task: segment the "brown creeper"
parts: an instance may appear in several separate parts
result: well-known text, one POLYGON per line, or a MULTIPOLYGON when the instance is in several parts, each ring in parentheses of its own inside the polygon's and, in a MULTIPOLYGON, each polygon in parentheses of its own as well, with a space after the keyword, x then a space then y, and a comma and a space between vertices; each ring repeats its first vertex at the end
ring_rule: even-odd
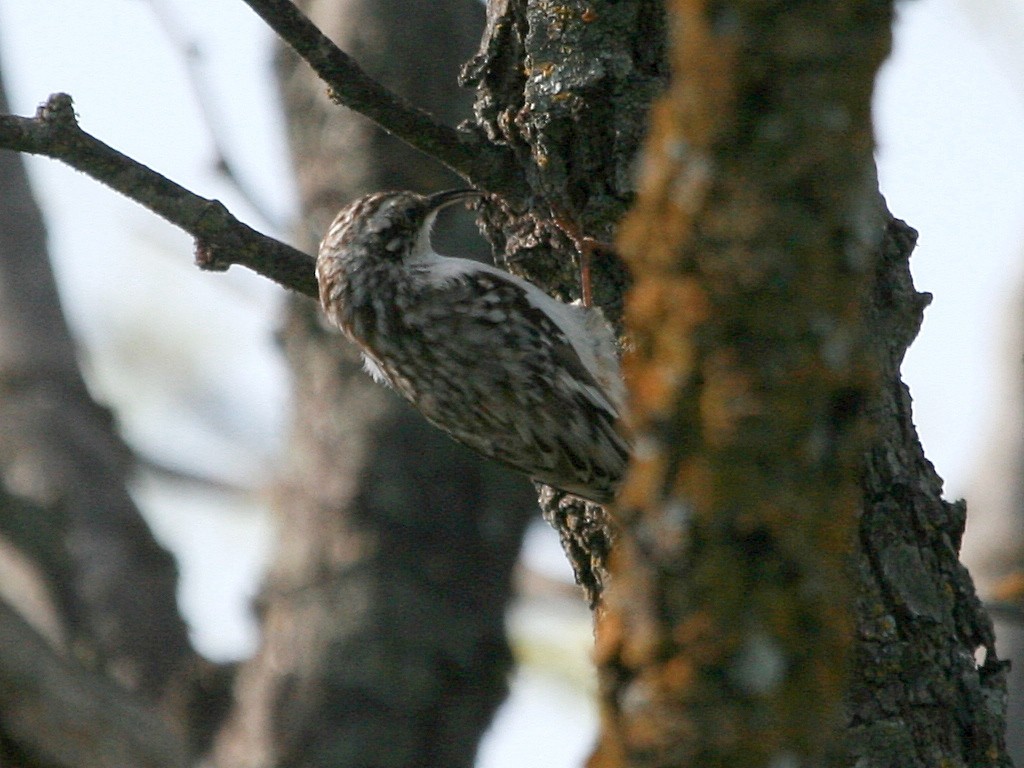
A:
POLYGON ((435 254, 430 241, 430 230, 440 208, 481 194, 474 190, 456 190, 425 196, 405 191, 374 193, 351 203, 338 214, 320 246, 316 269, 321 301, 329 319, 361 348, 367 370, 378 380, 393 387, 435 425, 483 455, 501 461, 548 485, 599 503, 611 501, 625 468, 630 447, 616 427, 624 391, 612 333, 598 311, 557 301, 527 281, 490 265, 435 254))

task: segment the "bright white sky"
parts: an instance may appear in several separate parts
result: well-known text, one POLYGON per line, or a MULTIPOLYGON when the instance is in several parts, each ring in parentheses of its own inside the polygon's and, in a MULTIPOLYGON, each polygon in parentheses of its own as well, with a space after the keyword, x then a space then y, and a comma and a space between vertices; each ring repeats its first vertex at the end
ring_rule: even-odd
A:
MULTIPOLYGON (((917 287, 936 296, 904 368, 926 452, 946 481, 949 496, 964 493, 987 436, 998 423, 996 378, 1021 359, 1019 351, 1005 361, 1006 314, 1021 285, 1024 213, 1024 94, 1012 84, 1024 81, 1022 0, 976 4, 954 0, 919 0, 901 4, 896 52, 880 78, 877 106, 879 180, 893 212, 921 231, 920 244, 912 262, 917 287)), ((271 341, 281 291, 237 267, 227 275, 199 273, 191 264, 190 240, 144 210, 56 163, 37 158, 29 165, 48 220, 62 297, 83 347, 93 386, 116 410, 132 443, 163 462, 244 486, 267 474, 286 424, 287 380, 271 341)), ((294 205, 270 75, 269 34, 241 0, 95 0, 46 0, 5 0, 0 8, 0 52, 13 110, 28 115, 52 91, 72 93, 84 129, 205 196, 219 198, 251 225, 275 233, 213 170, 209 130, 171 37, 183 36, 200 46, 202 81, 217 132, 228 137, 231 159, 275 222, 287 222, 294 205)), ((138 493, 159 535, 184 554, 182 600, 200 646, 217 657, 243 654, 255 640, 243 610, 272 537, 257 500, 194 498, 178 489, 142 482, 138 493)), ((571 705, 549 690, 538 703, 559 702, 559 710, 531 718, 513 739, 491 739, 482 759, 487 768, 538 762, 537 745, 548 740, 530 728, 554 727, 560 746, 542 749, 552 766, 576 764, 587 745, 586 727, 567 739, 564 718, 586 723, 586 706, 570 714, 571 705), (513 743, 531 747, 529 756, 515 753, 513 743)))

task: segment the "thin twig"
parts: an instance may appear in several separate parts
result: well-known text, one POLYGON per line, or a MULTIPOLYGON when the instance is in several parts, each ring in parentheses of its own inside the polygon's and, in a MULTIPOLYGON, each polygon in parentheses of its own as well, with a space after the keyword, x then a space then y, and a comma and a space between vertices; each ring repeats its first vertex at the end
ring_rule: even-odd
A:
POLYGON ((233 264, 242 265, 286 287, 313 298, 318 296, 312 257, 273 238, 263 235, 232 216, 221 202, 199 196, 107 145, 81 129, 76 120, 71 97, 66 94, 54 94, 38 110, 35 118, 0 115, 0 148, 51 157, 79 170, 143 205, 196 238, 196 264, 206 270, 223 271, 233 264))
POLYGON ((475 133, 457 130, 441 123, 425 111, 417 108, 369 76, 328 38, 289 0, 244 0, 273 30, 307 62, 328 86, 335 101, 365 116, 393 135, 444 164, 478 188, 507 196, 521 194, 524 187, 521 170, 507 148, 483 142, 475 133))
POLYGON ((214 149, 216 171, 224 177, 263 220, 281 228, 285 223, 271 213, 271 208, 261 196, 239 173, 231 157, 231 145, 224 117, 223 101, 216 98, 204 71, 207 65, 206 57, 199 43, 188 32, 185 24, 173 4, 162 0, 149 0, 149 7, 171 46, 176 49, 184 68, 186 77, 214 149))

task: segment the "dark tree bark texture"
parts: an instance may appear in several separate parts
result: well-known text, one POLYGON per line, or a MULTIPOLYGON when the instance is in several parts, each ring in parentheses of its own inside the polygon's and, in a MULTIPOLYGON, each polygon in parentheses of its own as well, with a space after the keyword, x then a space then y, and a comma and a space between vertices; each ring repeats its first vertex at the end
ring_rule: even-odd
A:
POLYGON ((787 10, 746 2, 669 4, 674 37, 672 87, 654 106, 638 203, 620 230, 620 243, 637 280, 628 297, 626 320, 633 349, 625 361, 639 452, 615 511, 620 537, 612 556, 612 581, 597 632, 605 726, 593 765, 813 765, 820 762, 837 730, 851 642, 851 590, 846 566, 855 528, 858 460, 864 446, 863 405, 874 394, 875 378, 863 319, 874 251, 883 231, 874 182, 870 101, 875 71, 887 53, 892 13, 885 3, 811 3, 787 10))
MULTIPOLYGON (((579 298, 579 266, 572 261, 574 251, 552 219, 552 207, 578 225, 585 234, 607 242, 628 205, 634 188, 635 161, 644 134, 649 103, 665 82, 665 28, 662 4, 654 0, 555 4, 508 0, 489 2, 487 27, 477 55, 464 68, 463 83, 476 87, 476 122, 490 141, 511 147, 526 171, 528 189, 489 217, 487 230, 496 254, 508 267, 538 282, 562 298, 579 298)), ((612 253, 594 263, 594 299, 615 325, 620 322, 625 271, 612 253)))
POLYGON ((914 290, 907 262, 918 234, 901 221, 890 219, 876 265, 877 274, 869 319, 882 376, 882 393, 868 414, 878 430, 867 455, 862 482, 864 502, 859 523, 859 555, 857 561, 857 640, 854 650, 854 674, 847 700, 847 743, 852 756, 872 766, 932 766, 939 764, 974 766, 1010 766, 1004 743, 1007 663, 998 660, 991 621, 977 597, 970 576, 957 557, 967 515, 964 502, 949 503, 941 498, 942 482, 925 456, 913 425, 910 394, 898 375, 903 355, 916 334, 930 296, 914 290))
POLYGON ((886 2, 809 3, 786 11, 748 2, 672 4, 674 84, 653 114, 640 199, 619 235, 636 280, 626 309, 633 352, 627 361, 637 439, 645 447, 615 508, 618 536, 597 639, 605 727, 592 766, 747 765, 818 765, 828 752, 836 765, 1009 765, 1004 746, 1005 668, 996 656, 991 626, 957 557, 964 506, 941 501, 941 483, 920 450, 898 368, 927 300, 914 291, 907 268, 913 233, 878 203, 873 165, 870 101, 875 71, 888 51, 892 10, 886 2), (851 545, 857 549, 853 579, 848 565, 851 545))

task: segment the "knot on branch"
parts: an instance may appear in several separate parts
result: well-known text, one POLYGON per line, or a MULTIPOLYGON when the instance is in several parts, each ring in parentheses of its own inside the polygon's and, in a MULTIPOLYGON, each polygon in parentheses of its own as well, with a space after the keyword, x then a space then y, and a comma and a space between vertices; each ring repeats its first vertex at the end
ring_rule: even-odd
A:
POLYGON ((222 255, 218 246, 207 240, 196 237, 194 245, 194 262, 196 266, 205 271, 222 272, 227 271, 233 262, 229 258, 222 255))
POLYGON ((56 93, 50 95, 46 102, 40 105, 36 113, 36 118, 51 127, 58 129, 78 128, 78 125, 72 98, 68 93, 56 93))

